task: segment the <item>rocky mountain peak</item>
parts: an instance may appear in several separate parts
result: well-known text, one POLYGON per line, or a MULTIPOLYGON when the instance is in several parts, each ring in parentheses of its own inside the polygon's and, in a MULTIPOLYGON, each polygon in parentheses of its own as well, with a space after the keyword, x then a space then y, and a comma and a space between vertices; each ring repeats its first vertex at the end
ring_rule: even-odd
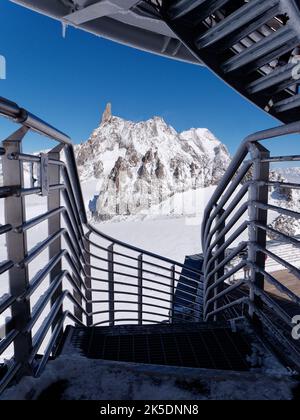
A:
POLYGON ((82 181, 88 181, 95 178, 99 179, 96 204, 92 210, 94 216, 101 220, 105 220, 117 215, 136 214, 160 203, 174 196, 174 194, 218 184, 229 164, 231 159, 226 147, 206 128, 194 129, 179 133, 162 118, 157 116, 144 121, 136 122, 126 120, 112 115, 111 104, 107 104, 100 126, 94 130, 89 140, 76 148, 77 163, 82 181))
POLYGON ((107 103, 106 107, 102 116, 101 125, 110 122, 112 118, 112 105, 111 103, 107 103))

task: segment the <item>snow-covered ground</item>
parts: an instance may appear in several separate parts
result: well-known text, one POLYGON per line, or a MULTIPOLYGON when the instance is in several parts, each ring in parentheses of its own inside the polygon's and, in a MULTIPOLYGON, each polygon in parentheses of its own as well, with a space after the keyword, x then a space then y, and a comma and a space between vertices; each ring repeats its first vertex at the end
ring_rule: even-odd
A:
POLYGON ((133 401, 140 400, 178 401, 197 400, 292 400, 294 391, 298 384, 286 374, 238 373, 231 372, 211 371, 203 369, 181 368, 162 366, 136 365, 132 363, 110 362, 98 360, 92 360, 77 356, 68 355, 60 357, 55 362, 50 362, 42 376, 38 379, 24 378, 19 385, 8 390, 2 395, 1 400, 33 400, 42 395, 48 388, 56 385, 57 393, 56 399, 73 400, 129 400, 133 401))

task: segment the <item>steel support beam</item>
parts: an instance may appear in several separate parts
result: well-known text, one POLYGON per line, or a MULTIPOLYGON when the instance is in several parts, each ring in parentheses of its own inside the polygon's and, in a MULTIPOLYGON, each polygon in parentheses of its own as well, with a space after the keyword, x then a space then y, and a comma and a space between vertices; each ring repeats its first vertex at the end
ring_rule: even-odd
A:
POLYGON ((138 3, 138 0, 100 0, 98 2, 76 11, 64 17, 64 21, 77 25, 83 24, 102 17, 107 16, 113 15, 130 9, 138 3))
MULTIPOLYGON (((61 205, 61 201, 60 190, 55 190, 53 191, 49 191, 47 198, 47 207, 48 211, 57 210, 61 205)), ((58 213, 48 219, 48 236, 50 237, 61 229, 61 213, 58 213)), ((57 165, 48 165, 48 172, 47 176, 49 185, 55 185, 60 183, 60 167, 57 165)), ((62 240, 60 235, 58 238, 49 245, 49 260, 50 260, 60 253, 62 248, 62 240)), ((50 284, 62 273, 62 262, 60 258, 57 263, 50 272, 50 284)), ((59 145, 51 150, 48 155, 48 159, 59 161, 60 159, 60 153, 64 145, 59 145)), ((51 299, 51 308, 63 293, 63 285, 61 282, 51 299)), ((61 307, 58 312, 56 317, 52 325, 52 331, 54 331, 56 326, 60 321, 63 315, 63 307, 61 307)), ((62 337, 60 333, 58 340, 62 337)))
MULTIPOLYGON (((28 287, 29 283, 28 270, 27 266, 18 267, 18 263, 26 257, 27 253, 27 236, 26 232, 18 233, 13 229, 6 234, 8 258, 15 264, 9 271, 9 279, 10 293, 12 297, 18 297, 24 293, 28 287)), ((16 301, 12 306, 11 310, 13 322, 13 326, 19 333, 14 342, 14 359, 16 363, 23 365, 19 374, 31 374, 31 368, 28 362, 32 348, 32 337, 31 332, 23 332, 31 317, 30 301, 26 299, 16 301)), ((22 153, 22 141, 29 129, 25 127, 22 127, 3 142, 6 153, 2 159, 3 171, 3 181, 5 186, 17 186, 21 188, 24 186, 23 171, 23 165, 21 161, 8 159, 10 154, 22 153)), ((5 198, 5 223, 15 227, 22 225, 26 221, 25 206, 25 198, 21 196, 10 196, 5 198)))
MULTIPOLYGON (((225 273, 225 266, 222 266, 216 273, 214 277, 215 277, 215 281, 216 283, 219 279, 223 277, 225 273)), ((215 262, 215 267, 216 267, 224 261, 225 257, 225 250, 223 250, 218 256, 215 262)), ((214 297, 215 297, 224 290, 224 283, 221 283, 220 285, 214 288, 214 297)), ((219 240, 217 245, 216 250, 217 251, 221 249, 225 242, 225 235, 221 236, 219 240)), ((218 299, 214 301, 214 311, 216 311, 223 306, 222 302, 218 299)), ((220 225, 216 233, 217 236, 225 229, 226 225, 226 221, 224 220, 220 225)), ((219 214, 216 219, 217 223, 221 218, 225 212, 224 208, 220 210, 219 214)), ((217 321, 219 316, 218 317, 217 311, 216 314, 214 317, 214 321, 217 321)))
POLYGON ((266 230, 260 229, 255 226, 255 223, 260 223, 267 226, 268 216, 268 211, 263 209, 257 208, 254 204, 254 202, 259 202, 268 205, 268 194, 269 196, 268 186, 259 184, 259 181, 268 182, 269 178, 270 164, 268 160, 270 157, 270 153, 265 147, 258 143, 254 143, 250 145, 250 152, 254 163, 253 166, 253 182, 249 190, 249 199, 250 203, 249 210, 249 219, 250 223, 249 228, 249 237, 248 260, 252 263, 250 283, 250 301, 254 304, 249 306, 249 315, 257 327, 261 328, 261 322, 255 314, 253 307, 254 306, 261 309, 263 304, 261 300, 254 291, 257 288, 264 291, 264 276, 254 267, 256 266, 263 270, 265 269, 265 254, 255 247, 257 243, 261 248, 266 248, 267 236, 266 230))

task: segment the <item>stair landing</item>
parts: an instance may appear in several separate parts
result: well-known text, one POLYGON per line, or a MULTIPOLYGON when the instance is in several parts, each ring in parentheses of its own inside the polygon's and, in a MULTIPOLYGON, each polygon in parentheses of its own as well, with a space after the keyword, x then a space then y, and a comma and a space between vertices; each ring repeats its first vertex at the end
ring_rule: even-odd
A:
POLYGON ((248 338, 239 332, 234 333, 228 326, 210 326, 197 323, 198 324, 177 324, 173 325, 165 324, 142 326, 126 326, 83 328, 68 327, 61 352, 63 354, 76 353, 90 359, 95 359, 146 364, 234 371, 246 372, 250 370, 250 366, 247 360, 251 353, 251 344, 248 338))

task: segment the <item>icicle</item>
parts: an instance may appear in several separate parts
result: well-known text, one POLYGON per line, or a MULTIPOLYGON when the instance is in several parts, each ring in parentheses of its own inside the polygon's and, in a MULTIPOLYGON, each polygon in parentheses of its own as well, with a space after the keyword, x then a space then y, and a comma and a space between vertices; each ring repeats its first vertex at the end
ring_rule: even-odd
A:
POLYGON ((65 40, 66 36, 66 34, 68 26, 68 24, 66 22, 62 21, 62 36, 65 40))

